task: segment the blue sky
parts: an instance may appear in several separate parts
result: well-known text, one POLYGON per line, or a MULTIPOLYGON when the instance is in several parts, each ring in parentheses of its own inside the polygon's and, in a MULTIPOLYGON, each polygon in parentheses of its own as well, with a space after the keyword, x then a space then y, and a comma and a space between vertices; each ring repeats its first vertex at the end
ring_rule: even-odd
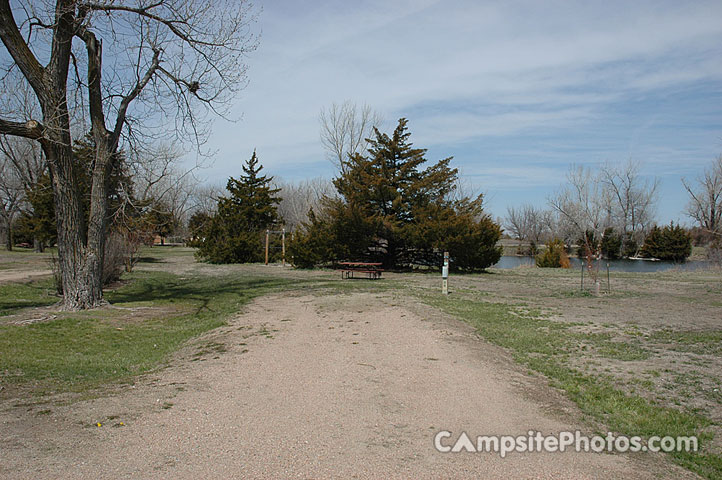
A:
POLYGON ((571 163, 591 165, 633 159, 642 163, 644 175, 657 175, 661 182, 658 221, 687 220, 681 213, 687 199, 679 178, 697 176, 722 150, 722 1, 631 2, 511 1, 502 2, 401 0, 317 1, 264 1, 256 26, 261 35, 259 49, 249 57, 249 86, 238 95, 232 115, 241 119, 234 123, 218 120, 208 146, 217 151, 213 165, 202 173, 209 181, 221 183, 240 172, 240 164, 255 150, 268 173, 289 180, 335 175, 319 141, 319 111, 334 102, 349 100, 372 106, 385 118, 384 130, 392 130, 399 117, 408 117, 413 144, 427 149, 430 162, 453 155, 466 184, 487 194, 488 208, 494 216, 503 216, 507 206, 529 202, 545 206, 547 196, 560 186, 571 163))

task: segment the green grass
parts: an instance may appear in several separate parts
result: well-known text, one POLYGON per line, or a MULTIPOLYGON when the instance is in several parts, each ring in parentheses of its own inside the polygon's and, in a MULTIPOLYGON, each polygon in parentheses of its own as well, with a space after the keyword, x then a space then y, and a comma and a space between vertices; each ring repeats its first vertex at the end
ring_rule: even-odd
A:
POLYGON ((718 330, 702 331, 683 331, 668 329, 664 329, 654 332, 650 337, 650 341, 667 344, 671 350, 689 352, 703 354, 714 354, 718 355, 722 354, 722 331, 718 330))
MULTIPOLYGON (((195 276, 184 278, 165 273, 141 273, 133 275, 131 283, 105 295, 114 307, 87 312, 59 314, 55 320, 23 326, 10 325, 0 326, 0 369, 4 382, 33 387, 37 393, 62 390, 81 390, 110 382, 122 381, 158 366, 187 340, 224 324, 226 319, 255 297, 300 283, 292 280, 230 276, 211 277, 195 276), (153 307, 132 312, 133 307, 153 307), (144 315, 137 320, 133 316, 144 315)), ((12 285, 6 289, 19 297, 12 303, 3 295, 5 313, 17 307, 50 303, 44 296, 42 284, 12 285)))
MULTIPOLYGON (((124 277, 125 285, 104 295, 112 307, 83 312, 53 312, 58 316, 51 321, 22 325, 0 325, 0 372, 4 383, 32 389, 31 394, 40 395, 53 391, 81 391, 108 383, 128 381, 134 376, 156 368, 168 359, 170 355, 190 339, 225 324, 226 320, 254 298, 277 291, 302 289, 304 294, 348 293, 362 291, 383 292, 395 286, 388 282, 339 282, 337 278, 296 279, 273 276, 250 276, 240 273, 219 276, 209 275, 175 275, 170 273, 145 271, 124 277)), ((19 312, 28 307, 51 305, 60 300, 52 294, 52 280, 24 284, 11 284, 0 287, 0 316, 19 312)), ((162 262, 170 256, 189 256, 188 252, 168 247, 156 248, 149 253, 152 263, 162 262)), ((273 332, 262 330, 257 334, 272 338, 273 332)), ((202 348, 202 355, 221 350, 202 348)))
MULTIPOLYGON (((661 344, 668 350, 721 353, 722 337, 719 331, 659 330, 646 339, 635 326, 623 331, 605 323, 599 332, 583 332, 583 325, 555 321, 537 310, 520 304, 513 305, 489 302, 490 293, 460 286, 452 297, 431 296, 429 289, 410 287, 407 277, 374 281, 339 281, 335 272, 309 278, 298 275, 281 278, 275 273, 251 276, 240 271, 222 276, 193 274, 177 275, 161 272, 137 272, 124 279, 125 285, 105 295, 114 307, 79 313, 58 313, 53 321, 23 326, 0 325, 0 373, 4 384, 27 389, 29 395, 58 391, 84 391, 104 384, 124 382, 164 364, 178 348, 203 333, 220 326, 253 298, 277 291, 296 291, 317 296, 363 292, 388 293, 397 296, 417 295, 425 302, 472 324, 484 339, 508 349, 516 361, 546 376, 552 385, 563 390, 591 422, 618 433, 634 435, 698 435, 703 445, 710 443, 709 420, 694 411, 671 408, 621 389, 612 375, 580 370, 573 360, 585 357, 600 366, 614 362, 630 362, 648 359, 661 344)), ((50 280, 0 286, 0 318, 30 308, 57 303, 50 280)), ((706 452, 671 455, 676 462, 708 478, 722 478, 721 456, 706 452)), ((192 250, 173 247, 156 247, 144 250, 143 263, 159 264, 183 261, 192 255, 192 250)), ((536 274, 522 270, 490 274, 488 279, 512 284, 536 282, 536 274)), ((541 294, 580 302, 588 295, 563 284, 541 294)), ((226 346, 220 343, 199 343, 191 361, 222 354, 226 346)), ((263 327, 247 333, 272 339, 274 332, 263 327)), ((543 278, 572 278, 568 272, 551 272, 543 278)), ((719 291, 718 283, 702 285, 712 293, 719 291)), ((653 384, 649 379, 635 383, 639 388, 653 384)), ((662 374, 654 369, 645 374, 657 379, 662 374)), ((529 305, 535 299, 523 297, 529 305)), ((682 380, 670 383, 678 388, 682 380)), ((661 273, 654 278, 668 278, 661 273)), ((638 279, 630 274, 628 280, 638 279)))
POLYGON ((54 304, 59 302, 60 298, 55 295, 55 288, 52 279, 25 283, 13 283, 0 285, 0 317, 8 315, 24 308, 45 306, 54 304))
POLYGON ((625 361, 634 361, 645 360, 649 358, 650 354, 649 350, 634 342, 624 342, 608 340, 601 340, 596 347, 596 352, 602 357, 625 361))
MULTIPOLYGON (((563 390, 588 418, 619 434, 650 436, 655 435, 698 436, 703 447, 711 441, 711 435, 705 429, 712 423, 702 415, 663 406, 639 396, 626 393, 618 389, 611 380, 602 375, 589 375, 572 366, 570 357, 593 351, 603 357, 624 360, 646 359, 650 352, 638 345, 613 341, 607 333, 580 333, 573 331, 570 325, 546 319, 532 311, 525 312, 517 307, 467 298, 443 298, 436 295, 422 295, 422 300, 471 324, 483 338, 510 351, 516 361, 546 376, 552 385, 563 390)), ((707 478, 722 478, 722 456, 704 451, 696 453, 674 453, 669 455, 679 464, 707 478)), ((691 336, 689 342, 699 340, 691 336)))

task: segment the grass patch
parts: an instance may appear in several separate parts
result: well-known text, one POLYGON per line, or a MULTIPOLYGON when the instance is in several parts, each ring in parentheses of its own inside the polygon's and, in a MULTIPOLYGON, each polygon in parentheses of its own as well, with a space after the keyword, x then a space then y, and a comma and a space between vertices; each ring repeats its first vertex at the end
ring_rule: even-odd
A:
MULTIPOLYGON (((571 366, 570 356, 584 354, 590 347, 601 356, 623 360, 635 360, 647 358, 649 352, 637 344, 612 341, 608 334, 577 333, 568 325, 550 320, 505 304, 490 303, 467 298, 445 298, 435 295, 420 295, 426 303, 458 317, 472 325, 483 338, 510 351, 515 360, 546 376, 552 385, 563 390, 585 415, 618 434, 650 436, 657 435, 698 436, 703 451, 696 453, 674 453, 670 455, 677 463, 707 478, 722 478, 722 456, 703 450, 711 441, 713 436, 705 430, 712 423, 700 414, 666 407, 636 395, 631 395, 621 391, 607 377, 587 374, 571 366)), ((689 342, 702 342, 701 338, 689 337, 689 342)))
POLYGON ((713 354, 718 355, 722 354, 722 331, 718 330, 702 331, 683 331, 668 329, 655 331, 650 337, 650 341, 664 344, 668 344, 670 349, 672 350, 702 354, 713 354))
MULTIPOLYGON (((53 321, 22 326, 10 325, 0 326, 0 370, 4 382, 26 387, 32 385, 36 392, 66 390, 77 391, 109 382, 123 381, 132 376, 151 370, 160 364, 185 341, 224 324, 226 319, 255 297, 300 283, 296 280, 231 276, 199 276, 183 277, 161 272, 145 272, 132 275, 130 283, 105 296, 115 308, 76 313, 61 313, 53 321), (158 307, 163 314, 152 314, 158 307)), ((5 297, 4 309, 8 311, 18 306, 45 305, 51 303, 41 283, 9 286, 7 290, 18 296, 12 303, 5 297)))
POLYGON ((23 283, 13 283, 0 285, 0 316, 6 316, 17 312, 18 310, 26 308, 48 306, 56 303, 61 300, 55 293, 55 288, 52 279, 45 279, 45 280, 23 283))
POLYGON ((636 343, 632 342, 604 341, 598 345, 596 350, 598 354, 604 357, 624 361, 634 361, 645 360, 649 358, 651 354, 648 350, 636 343))

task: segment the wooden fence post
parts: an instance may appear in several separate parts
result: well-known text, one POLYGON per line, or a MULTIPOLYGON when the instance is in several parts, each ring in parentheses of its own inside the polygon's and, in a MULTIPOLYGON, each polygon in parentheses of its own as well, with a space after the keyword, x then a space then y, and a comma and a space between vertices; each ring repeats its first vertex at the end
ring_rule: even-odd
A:
POLYGON ((265 245, 265 265, 268 265, 269 261, 269 230, 266 230, 265 245))

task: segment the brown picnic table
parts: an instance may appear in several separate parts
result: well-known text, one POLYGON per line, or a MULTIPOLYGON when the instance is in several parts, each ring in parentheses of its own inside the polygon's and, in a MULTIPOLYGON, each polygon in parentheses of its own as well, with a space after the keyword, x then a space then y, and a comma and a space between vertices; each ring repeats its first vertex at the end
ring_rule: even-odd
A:
POLYGON ((356 274, 363 274, 369 279, 377 279, 381 277, 383 270, 380 268, 383 263, 363 262, 339 262, 338 265, 341 266, 341 277, 347 279, 358 278, 353 275, 356 274))

